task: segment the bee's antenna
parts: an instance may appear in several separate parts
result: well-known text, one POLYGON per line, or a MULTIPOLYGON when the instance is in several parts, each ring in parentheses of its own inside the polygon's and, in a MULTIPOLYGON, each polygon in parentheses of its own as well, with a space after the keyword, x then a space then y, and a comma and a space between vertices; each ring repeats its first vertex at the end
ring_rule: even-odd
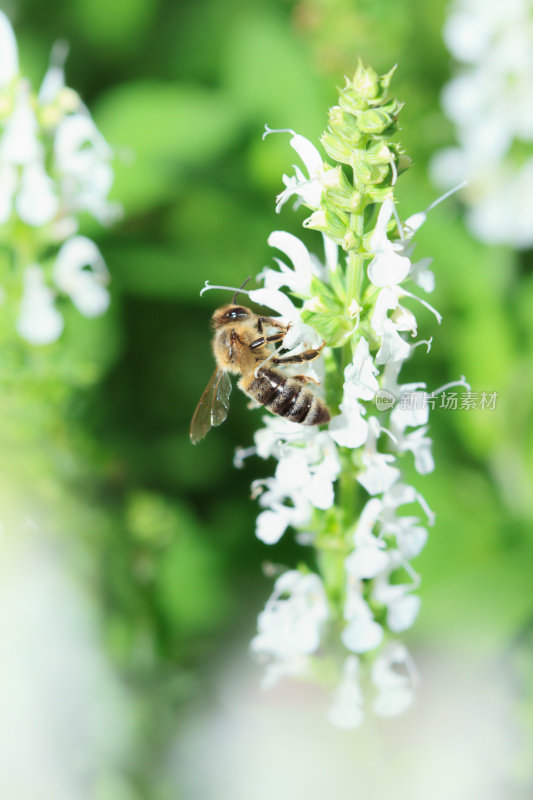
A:
POLYGON ((244 281, 241 286, 235 293, 232 300, 233 304, 236 304, 238 294, 241 293, 247 283, 251 280, 251 276, 248 276, 244 281))
POLYGON ((249 294, 250 293, 243 288, 250 278, 247 278, 240 288, 232 287, 228 286, 214 285, 210 285, 209 281, 205 281, 205 286, 200 292, 200 297, 206 291, 213 289, 218 289, 231 291, 235 292, 234 298, 236 298, 239 293, 249 294))

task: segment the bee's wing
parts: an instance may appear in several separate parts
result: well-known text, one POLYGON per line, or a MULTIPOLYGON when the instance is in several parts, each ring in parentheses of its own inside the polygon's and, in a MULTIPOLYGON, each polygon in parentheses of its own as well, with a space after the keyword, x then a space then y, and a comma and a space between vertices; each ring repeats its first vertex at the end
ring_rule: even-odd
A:
POLYGON ((190 428, 190 437, 193 444, 197 443, 205 436, 212 426, 219 426, 227 417, 229 405, 229 397, 232 386, 229 374, 223 370, 216 369, 201 397, 193 416, 190 428))

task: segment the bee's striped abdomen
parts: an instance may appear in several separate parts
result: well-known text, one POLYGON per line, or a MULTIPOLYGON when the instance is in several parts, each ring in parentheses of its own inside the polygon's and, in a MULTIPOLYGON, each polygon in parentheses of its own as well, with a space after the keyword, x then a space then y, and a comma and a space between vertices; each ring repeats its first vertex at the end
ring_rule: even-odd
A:
POLYGON ((317 396, 298 378, 286 376, 279 371, 268 368, 258 369, 257 375, 245 389, 246 393, 273 413, 298 423, 308 425, 316 425, 325 423, 330 420, 329 411, 321 399, 317 396))

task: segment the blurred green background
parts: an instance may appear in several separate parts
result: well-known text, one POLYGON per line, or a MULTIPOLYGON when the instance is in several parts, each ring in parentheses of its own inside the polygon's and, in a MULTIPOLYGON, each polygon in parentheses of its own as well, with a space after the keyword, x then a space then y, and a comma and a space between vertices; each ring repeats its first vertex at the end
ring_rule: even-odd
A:
MULTIPOLYGON (((293 128, 316 142, 344 75, 353 72, 358 56, 382 73, 398 62, 392 91, 404 102, 399 139, 415 165, 400 181, 398 192, 402 216, 424 209, 438 194, 428 181, 428 161, 438 148, 453 142, 453 130, 439 109, 439 93, 452 68, 441 37, 446 4, 419 0, 200 0, 184 2, 165 0, 19 0, 2 4, 17 33, 22 72, 37 86, 46 68, 52 43, 60 37, 71 42, 66 82, 80 93, 116 154, 114 196, 124 207, 124 219, 105 232, 87 220, 83 229, 98 242, 112 276, 112 307, 103 318, 89 321, 65 306, 66 331, 59 343, 39 349, 12 341, 1 356, 0 459, 5 478, 1 492, 15 524, 32 515, 74 546, 80 576, 97 599, 105 644, 138 702, 138 752, 127 768, 130 798, 167 797, 158 765, 183 710, 210 691, 217 665, 235 640, 243 648, 271 586, 260 567, 265 560, 293 566, 303 554, 287 537, 272 551, 254 539, 255 504, 249 498, 251 480, 270 473, 274 464, 251 459, 240 472, 231 466, 236 445, 249 446, 262 413, 247 411, 245 397, 235 390, 228 421, 193 448, 187 430, 194 407, 213 369, 208 326, 211 310, 228 299, 222 292, 198 296, 205 280, 236 286, 272 260, 266 241, 272 229, 291 230, 321 255, 321 236, 300 230, 304 211, 274 213, 274 198, 295 157, 284 135, 261 141, 262 127, 293 128)), ((407 641, 415 648, 455 643, 480 655, 499 653, 526 697, 531 685, 530 642, 533 630, 531 591, 533 453, 531 424, 533 331, 531 254, 483 246, 467 234, 455 199, 434 210, 418 236, 417 256, 433 256, 437 285, 432 301, 445 317, 440 329, 429 312, 419 314, 421 335, 435 338, 429 357, 417 350, 404 378, 425 381, 432 390, 464 373, 474 390, 500 393, 496 411, 434 411, 431 424, 437 470, 430 476, 412 478, 438 516, 425 551, 415 564, 422 577, 422 613, 407 641)), ((519 751, 511 772, 524 793, 531 777, 528 759, 519 751)), ((525 704, 516 713, 522 727, 531 726, 531 713, 525 704)))

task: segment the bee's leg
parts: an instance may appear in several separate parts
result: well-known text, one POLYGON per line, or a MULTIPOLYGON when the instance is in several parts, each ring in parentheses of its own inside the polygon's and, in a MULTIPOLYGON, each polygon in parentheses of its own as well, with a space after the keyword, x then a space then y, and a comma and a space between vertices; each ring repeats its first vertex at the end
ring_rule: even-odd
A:
POLYGON ((283 340, 286 334, 285 329, 276 334, 271 335, 267 337, 261 337, 252 342, 249 346, 249 349, 253 351, 269 342, 275 342, 283 340))
POLYGON ((257 323, 258 332, 262 334, 263 326, 264 325, 280 329, 286 333, 291 325, 285 325, 276 320, 272 318, 266 317, 259 317, 257 323))
POLYGON ((320 354, 326 343, 325 340, 319 348, 307 350, 295 355, 283 356, 272 359, 272 363, 277 364, 298 363, 302 363, 316 359, 320 354))
POLYGON ((311 382, 315 384, 316 385, 320 385, 320 381, 316 380, 316 379, 310 376, 302 375, 298 375, 290 377, 294 380, 297 380, 305 384, 311 382))

